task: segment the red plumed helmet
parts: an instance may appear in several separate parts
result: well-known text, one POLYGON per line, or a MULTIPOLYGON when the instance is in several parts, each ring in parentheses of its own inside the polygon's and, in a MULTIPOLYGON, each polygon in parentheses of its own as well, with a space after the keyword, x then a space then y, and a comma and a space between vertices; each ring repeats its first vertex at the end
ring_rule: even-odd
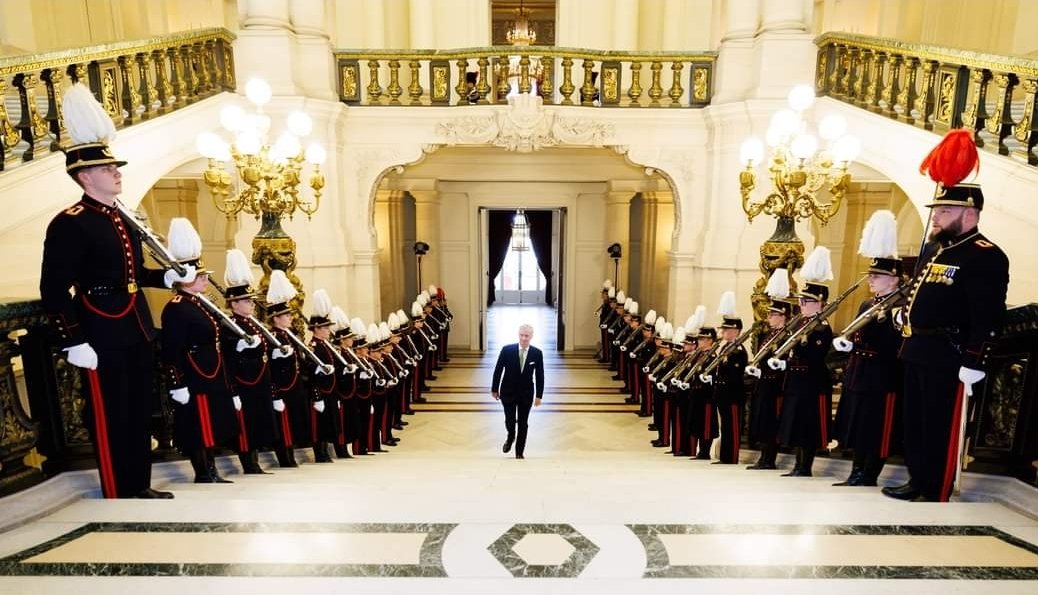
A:
POLYGON ((955 186, 972 173, 979 171, 979 157, 972 133, 966 129, 956 129, 947 133, 940 143, 925 157, 920 166, 920 173, 927 174, 935 181, 946 187, 955 186))

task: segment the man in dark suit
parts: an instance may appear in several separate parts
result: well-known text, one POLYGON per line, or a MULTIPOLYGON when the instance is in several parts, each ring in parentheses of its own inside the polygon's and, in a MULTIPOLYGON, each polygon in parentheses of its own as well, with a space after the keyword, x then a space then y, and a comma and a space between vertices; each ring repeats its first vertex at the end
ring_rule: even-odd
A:
POLYGON ((504 408, 507 437, 502 449, 505 453, 509 452, 514 441, 516 448, 515 455, 516 459, 523 459, 526 441, 529 415, 532 406, 540 406, 544 388, 544 376, 543 355, 540 349, 529 345, 533 335, 533 327, 525 324, 519 327, 519 343, 505 346, 500 353, 493 375, 492 392, 494 399, 502 402, 504 408), (518 433, 515 432, 518 420, 518 433))

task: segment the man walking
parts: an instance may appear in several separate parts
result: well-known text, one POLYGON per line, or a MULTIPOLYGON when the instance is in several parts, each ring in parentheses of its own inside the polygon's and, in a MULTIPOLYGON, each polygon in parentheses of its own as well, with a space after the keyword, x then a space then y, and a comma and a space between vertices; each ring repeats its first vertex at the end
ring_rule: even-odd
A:
POLYGON ((529 415, 532 406, 540 406, 544 388, 543 356, 541 350, 530 345, 533 334, 533 326, 524 323, 519 329, 519 343, 505 346, 500 353, 494 370, 491 390, 493 398, 502 402, 504 408, 507 437, 502 449, 506 454, 515 442, 515 455, 516 459, 523 459, 526 442, 529 415))

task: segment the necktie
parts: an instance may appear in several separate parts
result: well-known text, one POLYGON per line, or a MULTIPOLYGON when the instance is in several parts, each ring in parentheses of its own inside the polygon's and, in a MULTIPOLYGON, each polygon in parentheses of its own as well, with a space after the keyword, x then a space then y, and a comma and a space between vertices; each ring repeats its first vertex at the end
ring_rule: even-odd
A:
POLYGON ((520 371, 523 371, 525 366, 526 353, 526 349, 521 349, 520 352, 520 371))

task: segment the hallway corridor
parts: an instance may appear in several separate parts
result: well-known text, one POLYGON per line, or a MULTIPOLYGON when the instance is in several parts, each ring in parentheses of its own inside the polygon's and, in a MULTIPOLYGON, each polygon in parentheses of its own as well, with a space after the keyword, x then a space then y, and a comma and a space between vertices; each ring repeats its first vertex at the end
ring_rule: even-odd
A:
MULTIPOLYGON (((187 463, 157 465, 155 485, 176 492, 175 501, 82 499, 0 535, 0 594, 166 593, 346 593, 499 594, 522 593, 842 593, 966 593, 1031 594, 1038 587, 1038 521, 992 502, 906 503, 885 498, 874 488, 834 488, 830 485, 846 468, 824 460, 815 478, 793 478, 673 457, 650 447, 645 418, 636 417, 607 371, 587 354, 546 351, 547 388, 544 405, 532 412, 526 461, 500 453, 504 434, 499 407, 487 393, 497 346, 511 340, 507 325, 494 339, 488 354, 455 352, 400 436, 401 444, 386 454, 280 470, 266 457, 270 476, 241 476, 228 458, 220 463, 235 483, 226 486, 190 484, 187 463)), ((0 515, 14 512, 16 504, 0 500, 0 515)))

